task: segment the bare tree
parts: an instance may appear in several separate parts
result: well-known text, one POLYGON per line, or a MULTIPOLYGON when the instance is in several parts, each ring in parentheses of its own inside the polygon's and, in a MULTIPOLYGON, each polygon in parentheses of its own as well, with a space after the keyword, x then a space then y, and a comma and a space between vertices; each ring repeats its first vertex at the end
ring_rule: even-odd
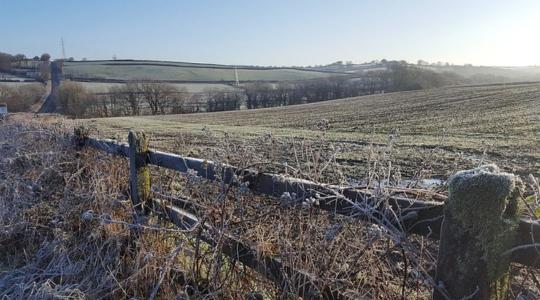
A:
POLYGON ((139 115, 140 113, 140 102, 138 94, 139 88, 137 83, 135 82, 129 82, 123 87, 124 93, 125 93, 124 98, 129 105, 131 110, 131 114, 134 115, 139 115))
POLYGON ((60 86, 58 94, 58 98, 61 105, 65 113, 72 116, 76 118, 81 117, 85 115, 87 109, 92 105, 90 96, 89 95, 82 84, 76 82, 68 81, 64 81, 60 86))
POLYGON ((43 61, 39 63, 39 78, 37 79, 40 79, 45 82, 46 80, 47 82, 50 78, 50 62, 48 61, 43 61))
POLYGON ((105 117, 110 117, 111 115, 109 107, 109 96, 111 95, 101 95, 96 97, 95 101, 93 103, 89 108, 91 117, 92 116, 105 117))
POLYGON ((125 95, 121 94, 123 93, 110 93, 108 96, 109 104, 108 102, 109 109, 111 116, 115 117, 118 116, 129 115, 129 110, 130 112, 129 106, 125 100, 125 95))
POLYGON ((20 85, 16 87, 12 87, 4 86, 0 85, 0 99, 7 104, 8 108, 11 112, 24 112, 31 111, 32 106, 40 100, 41 96, 44 92, 44 88, 41 84, 35 83, 36 84, 20 85))
POLYGON ((20 66, 21 62, 25 60, 26 58, 27 57, 23 54, 17 54, 14 56, 14 60, 19 63, 20 66))
POLYGON ((139 84, 140 91, 144 99, 147 103, 150 108, 152 115, 161 114, 165 114, 167 109, 170 105, 174 95, 178 93, 178 91, 175 87, 170 84, 162 82, 148 81, 144 81, 139 84))
POLYGON ((46 53, 43 53, 40 58, 41 61, 48 61, 46 62, 50 61, 51 57, 50 54, 46 53))
POLYGON ((2 71, 9 72, 11 69, 11 63, 13 59, 13 56, 9 54, 0 52, 0 71, 2 71))
POLYGON ((189 93, 186 87, 176 88, 176 92, 171 95, 171 99, 170 103, 171 109, 171 113, 185 113, 186 111, 186 106, 189 99, 189 93))
POLYGON ((117 100, 115 103, 116 104, 125 106, 126 115, 140 115, 140 100, 138 95, 140 88, 136 82, 128 82, 127 84, 120 86, 114 86, 109 89, 109 95, 117 100))

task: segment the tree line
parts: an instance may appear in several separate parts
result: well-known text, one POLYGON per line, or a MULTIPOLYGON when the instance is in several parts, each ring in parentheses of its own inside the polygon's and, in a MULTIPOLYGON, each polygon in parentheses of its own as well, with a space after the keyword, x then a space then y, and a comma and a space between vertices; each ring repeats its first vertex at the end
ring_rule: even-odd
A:
POLYGON ((185 88, 178 88, 171 84, 163 82, 151 81, 135 81, 120 85, 111 87, 106 93, 95 94, 90 92, 80 82, 67 81, 63 81, 59 87, 58 96, 58 100, 63 112, 64 113, 76 117, 107 117, 168 114, 179 113, 183 113, 183 106, 189 94, 185 88))
POLYGON ((105 117, 210 112, 273 107, 316 102, 379 93, 422 89, 467 83, 465 79, 453 73, 440 73, 415 67, 402 62, 393 61, 385 63, 385 69, 361 73, 298 81, 276 82, 258 82, 246 83, 234 90, 209 89, 196 93, 191 93, 184 87, 180 88, 165 82, 145 80, 134 81, 110 88, 107 93, 93 94, 87 91, 81 83, 69 81, 62 82, 59 91, 59 101, 64 113, 77 117, 105 117))
POLYGON ((466 79, 450 72, 441 73, 414 67, 402 62, 395 61, 386 63, 386 69, 377 71, 370 71, 365 73, 346 75, 293 82, 266 83, 262 82, 249 83, 244 86, 246 98, 246 108, 251 109, 281 106, 315 102, 379 93, 414 90, 468 83, 466 79))
POLYGON ((172 84, 158 81, 141 80, 139 81, 132 81, 116 86, 110 87, 106 93, 93 93, 84 87, 83 83, 72 81, 63 81, 59 87, 58 100, 63 113, 76 117, 111 117, 126 116, 172 114, 192 113, 210 111, 220 111, 240 109, 245 97, 241 91, 231 91, 220 89, 206 89, 202 92, 196 93, 191 93, 184 87, 179 88, 172 84))
POLYGON ((39 81, 45 82, 50 79, 50 64, 49 64, 51 57, 48 53, 44 53, 40 56, 35 56, 32 58, 27 58, 26 55, 22 54, 11 55, 11 54, 0 52, 0 72, 8 73, 26 76, 26 71, 22 70, 22 72, 18 69, 33 69, 33 75, 29 76, 39 81))

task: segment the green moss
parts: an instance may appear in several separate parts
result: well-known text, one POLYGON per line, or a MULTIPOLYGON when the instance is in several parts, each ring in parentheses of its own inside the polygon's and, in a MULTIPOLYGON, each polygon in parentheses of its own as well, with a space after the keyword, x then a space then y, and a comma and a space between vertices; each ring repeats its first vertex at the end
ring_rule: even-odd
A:
POLYGON ((151 186, 150 170, 146 167, 147 168, 142 168, 137 171, 137 175, 139 191, 140 194, 142 199, 146 200, 150 198, 151 186))
MULTIPOLYGON (((147 205, 145 202, 150 199, 151 191, 151 183, 150 170, 142 157, 137 157, 137 187, 140 198, 140 201, 142 201, 142 206, 147 205)), ((135 148, 137 155, 144 155, 149 149, 149 140, 143 131, 130 131, 130 142, 135 148)))
MULTIPOLYGON (((495 299, 504 298, 509 279, 508 270, 510 260, 509 256, 501 255, 514 244, 518 227, 519 199, 523 185, 520 179, 515 175, 502 172, 494 165, 487 165, 472 170, 462 171, 453 176, 449 181, 449 196, 447 208, 462 226, 466 230, 474 237, 483 254, 481 258, 486 264, 489 282, 495 299)), ((465 258, 471 262, 462 262, 464 267, 474 265, 473 261, 479 258, 469 256, 465 258)))

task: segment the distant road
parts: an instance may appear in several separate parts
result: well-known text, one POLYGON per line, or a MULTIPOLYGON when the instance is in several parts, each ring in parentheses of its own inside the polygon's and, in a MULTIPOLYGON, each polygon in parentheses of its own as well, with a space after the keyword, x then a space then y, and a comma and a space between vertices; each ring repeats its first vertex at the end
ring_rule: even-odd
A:
POLYGON ((58 89, 60 85, 62 76, 62 62, 51 62, 51 83, 50 92, 47 97, 47 98, 37 113, 52 113, 59 112, 58 97, 58 89))
POLYGON ((45 91, 41 97, 40 98, 39 102, 36 103, 32 105, 31 110, 31 112, 38 113, 36 112, 40 112, 41 109, 44 104, 49 97, 51 92, 51 81, 47 81, 49 82, 46 82, 45 91))

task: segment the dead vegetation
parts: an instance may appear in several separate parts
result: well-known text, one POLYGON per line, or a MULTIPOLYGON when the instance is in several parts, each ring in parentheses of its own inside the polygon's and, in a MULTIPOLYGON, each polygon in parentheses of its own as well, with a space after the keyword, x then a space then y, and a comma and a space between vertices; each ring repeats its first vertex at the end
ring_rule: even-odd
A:
POLYGON ((37 105, 39 105, 39 101, 42 96, 45 92, 45 89, 42 84, 38 83, 30 83, 28 84, 8 85, 0 84, 0 97, 7 106, 10 112, 30 112, 37 105))
MULTIPOLYGON (((0 247, 0 298, 48 299, 126 298, 151 299, 294 299, 300 284, 292 278, 278 286, 255 271, 221 254, 222 243, 212 247, 201 241, 201 226, 183 232, 161 218, 151 217, 142 225, 133 224, 133 212, 129 198, 127 161, 90 150, 74 151, 69 135, 73 131, 60 120, 28 119, 23 115, 0 126, 0 247)), ((283 195, 278 200, 252 195, 247 189, 230 187, 208 182, 193 174, 184 175, 160 169, 153 169, 154 190, 158 194, 192 199, 195 204, 193 212, 199 220, 215 229, 209 234, 217 241, 230 234, 237 236, 256 250, 260 257, 271 256, 292 267, 309 273, 321 292, 328 290, 338 290, 350 298, 403 299, 425 299, 430 297, 434 284, 433 280, 437 248, 437 243, 419 236, 408 236, 397 229, 363 222, 318 210, 315 206, 317 199, 298 202, 293 195, 283 195)), ((272 148, 278 141, 269 135, 242 144, 234 143, 206 131, 207 138, 219 146, 206 149, 205 157, 224 163, 234 163, 240 167, 255 167, 313 180, 352 183, 343 173, 335 155, 336 149, 320 147, 318 143, 304 141, 288 144, 298 163, 271 163, 275 157, 269 152, 252 151, 262 147, 272 148)), ((369 171, 363 184, 378 187, 379 199, 384 201, 400 178, 400 171, 391 165, 391 148, 387 148, 385 155, 373 155, 367 162, 369 171)), ((514 266, 515 278, 509 298, 515 299, 519 295, 539 295, 538 270, 514 266)), ((530 205, 534 209, 538 203, 537 184, 531 188, 537 193, 530 205)))

